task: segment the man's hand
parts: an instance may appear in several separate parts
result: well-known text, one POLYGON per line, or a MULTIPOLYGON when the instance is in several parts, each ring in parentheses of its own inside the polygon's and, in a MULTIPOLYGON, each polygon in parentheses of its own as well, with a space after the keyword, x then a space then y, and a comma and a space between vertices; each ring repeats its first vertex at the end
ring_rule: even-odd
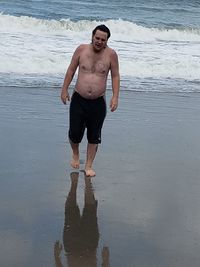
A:
POLYGON ((66 101, 70 101, 70 97, 68 91, 67 91, 64 89, 62 89, 61 95, 61 99, 64 105, 65 103, 66 105, 66 101))
POLYGON ((62 243, 61 245, 59 241, 56 241, 54 245, 54 255, 57 259, 60 255, 62 250, 62 243))
POLYGON ((109 248, 107 247, 103 247, 102 254, 102 267, 109 267, 110 266, 109 259, 109 248))
POLYGON ((110 108, 111 112, 115 111, 117 109, 118 105, 118 98, 116 97, 112 97, 110 103, 110 108))
POLYGON ((61 245, 59 241, 56 241, 54 247, 54 256, 56 267, 64 267, 62 263, 60 255, 62 250, 62 243, 61 245))

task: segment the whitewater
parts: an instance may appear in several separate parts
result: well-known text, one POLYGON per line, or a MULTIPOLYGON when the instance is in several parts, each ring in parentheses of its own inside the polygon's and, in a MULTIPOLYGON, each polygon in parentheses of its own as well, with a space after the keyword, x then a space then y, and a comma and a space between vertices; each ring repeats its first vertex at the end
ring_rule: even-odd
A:
POLYGON ((75 48, 82 43, 89 43, 91 39, 91 32, 96 25, 104 23, 111 29, 111 37, 108 43, 109 46, 116 50, 119 56, 121 77, 125 82, 124 88, 130 90, 138 89, 137 82, 141 79, 145 84, 147 79, 151 81, 156 81, 162 84, 161 79, 167 80, 174 79, 178 83, 185 81, 187 84, 183 90, 191 90, 191 84, 193 86, 192 90, 197 91, 200 83, 200 28, 196 27, 179 27, 175 28, 157 27, 146 27, 130 21, 122 19, 92 20, 87 19, 75 21, 68 19, 44 19, 28 16, 17 16, 0 13, 0 20, 0 86, 48 86, 60 86, 65 72, 75 48), (130 81, 134 81, 135 85, 129 85, 130 81))

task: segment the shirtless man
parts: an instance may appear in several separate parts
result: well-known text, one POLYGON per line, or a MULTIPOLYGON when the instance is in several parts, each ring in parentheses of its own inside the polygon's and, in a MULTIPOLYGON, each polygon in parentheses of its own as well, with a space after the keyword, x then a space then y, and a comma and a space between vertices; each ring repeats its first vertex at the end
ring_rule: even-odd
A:
POLYGON ((110 30, 104 25, 99 25, 92 31, 92 40, 91 44, 83 44, 78 47, 73 54, 71 62, 67 70, 62 88, 61 97, 62 101, 65 105, 67 100, 70 101, 70 96, 68 92, 68 88, 78 67, 78 75, 71 101, 70 106, 69 140, 72 148, 72 155, 71 166, 74 168, 79 168, 79 144, 83 137, 85 128, 87 128, 87 137, 88 141, 87 152, 87 156, 85 166, 85 174, 90 177, 95 176, 95 172, 92 167, 93 162, 97 151, 98 145, 101 141, 101 131, 106 114, 106 106, 104 98, 109 70, 111 74, 112 86, 112 97, 110 101, 110 109, 112 112, 116 110, 118 105, 118 101, 120 84, 118 57, 115 51, 107 46, 107 42, 110 36, 110 30))

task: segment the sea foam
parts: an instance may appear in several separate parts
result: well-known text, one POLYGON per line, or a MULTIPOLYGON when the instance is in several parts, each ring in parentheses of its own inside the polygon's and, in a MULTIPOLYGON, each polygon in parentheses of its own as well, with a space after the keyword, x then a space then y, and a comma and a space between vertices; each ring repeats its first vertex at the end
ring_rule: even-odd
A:
POLYGON ((40 19, 26 16, 15 16, 0 14, 0 59, 0 72, 5 74, 16 73, 23 75, 41 75, 45 74, 56 75, 63 75, 71 59, 73 52, 78 45, 82 43, 89 43, 91 39, 91 31, 96 25, 104 23, 111 29, 111 36, 108 45, 116 50, 119 56, 121 75, 142 78, 179 78, 191 81, 200 79, 200 52, 199 48, 200 42, 200 29, 196 28, 176 28, 172 29, 143 27, 132 22, 121 20, 94 21, 82 20, 75 22, 69 19, 53 20, 40 19))

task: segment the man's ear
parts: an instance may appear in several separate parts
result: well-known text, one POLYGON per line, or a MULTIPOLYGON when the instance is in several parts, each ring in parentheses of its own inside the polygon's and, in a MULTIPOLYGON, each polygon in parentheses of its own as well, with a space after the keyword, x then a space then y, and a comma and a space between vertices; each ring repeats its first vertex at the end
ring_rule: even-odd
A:
POLYGON ((93 39, 94 35, 92 33, 91 44, 93 43, 93 39))

